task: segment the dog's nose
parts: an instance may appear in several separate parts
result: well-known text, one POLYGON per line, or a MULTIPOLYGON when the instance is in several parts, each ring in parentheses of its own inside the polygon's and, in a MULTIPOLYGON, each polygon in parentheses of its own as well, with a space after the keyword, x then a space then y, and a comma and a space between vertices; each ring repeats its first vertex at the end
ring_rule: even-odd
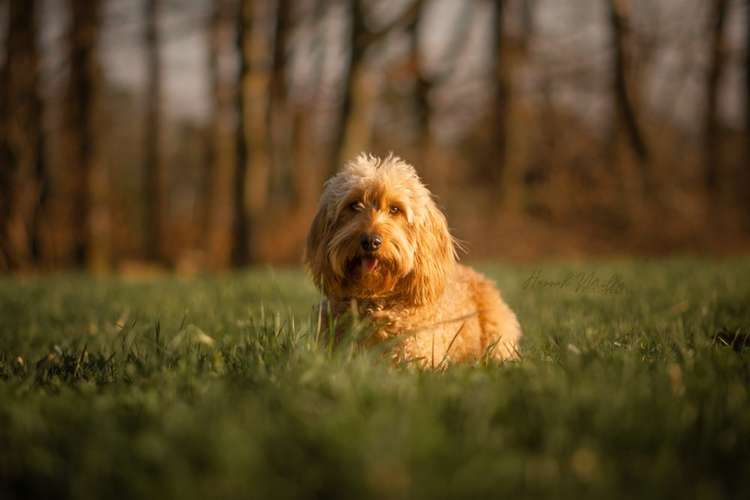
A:
POLYGON ((377 234, 362 234, 360 241, 362 249, 367 252, 372 252, 377 250, 381 246, 382 242, 382 237, 377 234))

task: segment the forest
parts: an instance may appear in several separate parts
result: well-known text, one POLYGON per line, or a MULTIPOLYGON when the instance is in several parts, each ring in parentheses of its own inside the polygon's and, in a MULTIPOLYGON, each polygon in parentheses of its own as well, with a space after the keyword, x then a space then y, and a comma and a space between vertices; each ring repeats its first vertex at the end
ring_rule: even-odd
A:
POLYGON ((264 0, 0 0, 0 272, 28 272, 77 269, 96 273, 170 271, 189 273, 266 263, 299 263, 304 239, 325 179, 359 152, 394 153, 414 164, 448 216, 453 233, 467 245, 469 258, 523 260, 558 257, 687 254, 727 255, 747 252, 750 243, 750 8, 746 0, 465 0, 264 0))

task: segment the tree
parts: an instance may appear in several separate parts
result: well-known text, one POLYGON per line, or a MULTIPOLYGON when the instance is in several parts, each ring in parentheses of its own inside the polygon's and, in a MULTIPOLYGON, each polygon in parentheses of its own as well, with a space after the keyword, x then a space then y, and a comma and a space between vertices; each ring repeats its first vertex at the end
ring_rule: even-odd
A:
POLYGON ((500 190, 501 176, 507 157, 508 116, 510 111, 511 83, 508 65, 504 57, 505 40, 504 21, 505 0, 494 0, 494 6, 492 14, 493 53, 492 70, 494 81, 494 90, 492 107, 493 119, 493 156, 484 166, 481 177, 495 190, 500 190))
POLYGON ((315 0, 311 10, 311 15, 307 17, 307 22, 314 33, 310 45, 311 53, 310 57, 311 73, 308 87, 310 91, 301 105, 297 105, 292 111, 293 128, 294 132, 293 147, 296 154, 294 168, 291 181, 294 195, 293 203, 298 208, 308 207, 317 201, 321 182, 319 176, 327 174, 326 155, 318 154, 320 146, 318 142, 319 136, 317 125, 319 121, 317 110, 320 102, 324 100, 326 90, 322 84, 325 70, 325 62, 329 54, 326 37, 326 18, 331 4, 325 0, 315 0), (299 161, 302 156, 307 159, 303 162, 299 161))
POLYGON ((160 53, 159 29, 158 24, 161 4, 160 0, 146 0, 144 4, 144 19, 145 23, 144 38, 147 66, 146 103, 146 117, 144 131, 144 155, 143 172, 144 214, 145 255, 147 259, 158 261, 162 257, 161 253, 162 193, 163 176, 160 150, 161 140, 161 129, 162 67, 160 53))
POLYGON ((235 164, 233 208, 233 226, 232 263, 236 266, 246 265, 250 258, 249 251, 250 247, 249 240, 251 232, 250 222, 247 213, 247 186, 248 164, 250 160, 248 125, 247 121, 250 92, 250 67, 252 4, 251 0, 240 0, 236 29, 236 49, 238 61, 238 75, 235 107, 237 115, 236 135, 235 164))
POLYGON ((95 105, 100 76, 97 58, 97 50, 102 0, 67 0, 72 15, 68 39, 69 49, 70 71, 65 102, 66 124, 66 165, 74 182, 72 188, 72 217, 73 263, 80 267, 86 266, 92 269, 101 269, 107 265, 106 236, 98 230, 106 228, 105 215, 94 211, 106 209, 101 204, 101 189, 97 184, 101 181, 101 172, 95 172, 97 167, 96 148, 97 132, 95 126, 95 105))
POLYGON ((41 258, 41 216, 48 196, 48 184, 43 121, 43 104, 39 87, 39 75, 40 59, 37 42, 38 28, 38 2, 34 0, 10 0, 7 4, 7 36, 5 44, 6 54, 0 84, 0 119, 2 123, 0 133, 0 222, 0 266, 3 259, 7 268, 33 262, 38 264, 41 258), (11 235, 10 224, 26 226, 20 240, 11 235))
POLYGON ((352 110, 352 98, 361 68, 361 64, 365 50, 365 45, 361 34, 366 30, 362 10, 362 4, 360 0, 348 0, 347 4, 349 24, 349 32, 347 44, 348 52, 345 58, 342 76, 342 93, 338 110, 333 127, 333 142, 331 150, 331 158, 329 162, 329 176, 335 174, 345 160, 343 148, 346 143, 347 126, 352 110))
POLYGON ((649 158, 648 149, 637 116, 635 104, 635 82, 633 82, 633 48, 630 17, 630 0, 607 0, 609 17, 612 57, 612 86, 613 106, 615 110, 615 129, 617 133, 623 130, 629 145, 640 165, 644 183, 646 179, 645 164, 649 158))
POLYGON ((229 264, 230 232, 226 230, 231 224, 231 178, 233 166, 233 147, 232 132, 228 129, 232 119, 228 116, 233 109, 232 94, 233 87, 222 74, 220 61, 221 57, 232 45, 227 36, 230 14, 230 0, 218 0, 213 3, 213 11, 209 21, 208 32, 207 70, 212 106, 209 125, 210 133, 207 150, 207 169, 205 173, 204 193, 206 212, 204 228, 208 258, 211 266, 221 268, 229 264))
MULTIPOLYGON (((743 196, 747 202, 748 207, 750 207, 750 113, 750 0, 747 0, 745 10, 745 68, 745 125, 745 165, 743 172, 745 179, 743 196)), ((750 214, 750 210, 746 211, 750 214)))
MULTIPOLYGON (((417 145, 420 156, 425 154, 431 141, 430 132, 431 110, 429 98, 435 81, 427 73, 420 45, 421 24, 424 18, 424 12, 426 4, 426 0, 416 0, 416 7, 417 11, 412 21, 406 28, 409 39, 409 66, 413 74, 414 88, 414 101, 416 118, 415 122, 416 126, 417 145)), ((423 163, 424 159, 422 157, 418 163, 423 163)))
POLYGON ((719 140, 720 136, 718 114, 718 105, 721 82, 725 73, 726 53, 725 27, 729 0, 712 0, 712 11, 710 15, 710 58, 705 85, 704 134, 704 153, 705 185, 708 191, 716 191, 721 161, 719 140))
POLYGON ((361 77, 363 72, 362 63, 368 48, 395 29, 409 25, 417 14, 419 7, 419 1, 414 1, 408 6, 392 21, 379 29, 371 29, 367 26, 365 9, 363 0, 348 0, 346 4, 349 23, 348 37, 346 43, 348 50, 344 63, 342 77, 342 85, 340 103, 335 117, 332 131, 333 141, 330 152, 329 167, 328 175, 333 175, 345 161, 353 148, 353 140, 354 130, 358 124, 353 117, 355 109, 361 107, 358 91, 361 86, 361 77))
POLYGON ((409 44, 408 66, 413 75, 414 87, 414 95, 415 119, 418 154, 418 163, 425 164, 432 146, 431 124, 433 111, 430 97, 435 88, 444 83, 453 73, 461 52, 468 37, 467 33, 472 21, 474 10, 469 2, 463 2, 462 11, 455 24, 455 28, 446 46, 446 51, 440 56, 441 66, 428 71, 420 44, 422 28, 426 9, 429 4, 427 0, 415 0, 414 8, 415 12, 411 21, 406 28, 409 44))
MULTIPOLYGON (((746 145, 749 149, 747 150, 750 154, 750 0, 746 1, 745 16, 746 14, 745 26, 745 107, 745 125, 746 131, 749 140, 746 141, 746 145)), ((748 158, 748 165, 750 165, 750 158, 748 158)))
MULTIPOLYGON (((273 52, 271 64, 271 72, 269 86, 269 104, 267 108, 267 128, 270 133, 276 191, 276 195, 288 194, 296 188, 291 181, 291 170, 294 159, 292 138, 294 125, 288 98, 288 57, 290 50, 289 40, 291 33, 291 0, 277 0, 275 18, 273 52)), ((292 192, 290 197, 295 198, 297 194, 292 192)))
MULTIPOLYGON (((12 252, 10 246, 10 232, 9 221, 12 209, 11 198, 13 190, 14 167, 8 142, 8 119, 9 89, 10 67, 8 57, 6 56, 0 69, 0 270, 5 270, 13 267, 14 263, 11 259, 12 252)), ((6 40, 6 49, 9 44, 6 40)))

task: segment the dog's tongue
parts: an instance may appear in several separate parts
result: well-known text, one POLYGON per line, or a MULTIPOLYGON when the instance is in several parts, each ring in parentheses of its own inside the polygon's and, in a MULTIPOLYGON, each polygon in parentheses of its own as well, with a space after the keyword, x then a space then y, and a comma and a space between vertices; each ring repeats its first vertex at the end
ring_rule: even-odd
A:
POLYGON ((373 271, 377 265, 378 262, 376 258, 372 257, 362 257, 361 262, 361 268, 363 273, 368 273, 373 271))

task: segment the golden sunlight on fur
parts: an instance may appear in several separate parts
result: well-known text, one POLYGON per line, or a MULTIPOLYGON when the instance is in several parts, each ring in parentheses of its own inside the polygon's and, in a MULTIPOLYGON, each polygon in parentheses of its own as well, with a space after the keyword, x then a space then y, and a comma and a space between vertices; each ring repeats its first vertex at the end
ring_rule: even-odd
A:
MULTIPOLYGON (((327 311, 341 324, 345 323, 345 315, 354 310, 374 326, 365 343, 372 346, 386 341, 395 362, 416 362, 423 367, 438 367, 450 362, 487 358, 501 360, 517 358, 521 330, 515 315, 502 299, 494 284, 478 272, 457 263, 456 244, 449 232, 446 220, 412 166, 391 155, 383 159, 362 154, 326 182, 318 210, 308 235, 304 261, 315 284, 327 298, 321 309, 325 317, 327 311)), ((338 335, 347 330, 341 326, 338 335)))

